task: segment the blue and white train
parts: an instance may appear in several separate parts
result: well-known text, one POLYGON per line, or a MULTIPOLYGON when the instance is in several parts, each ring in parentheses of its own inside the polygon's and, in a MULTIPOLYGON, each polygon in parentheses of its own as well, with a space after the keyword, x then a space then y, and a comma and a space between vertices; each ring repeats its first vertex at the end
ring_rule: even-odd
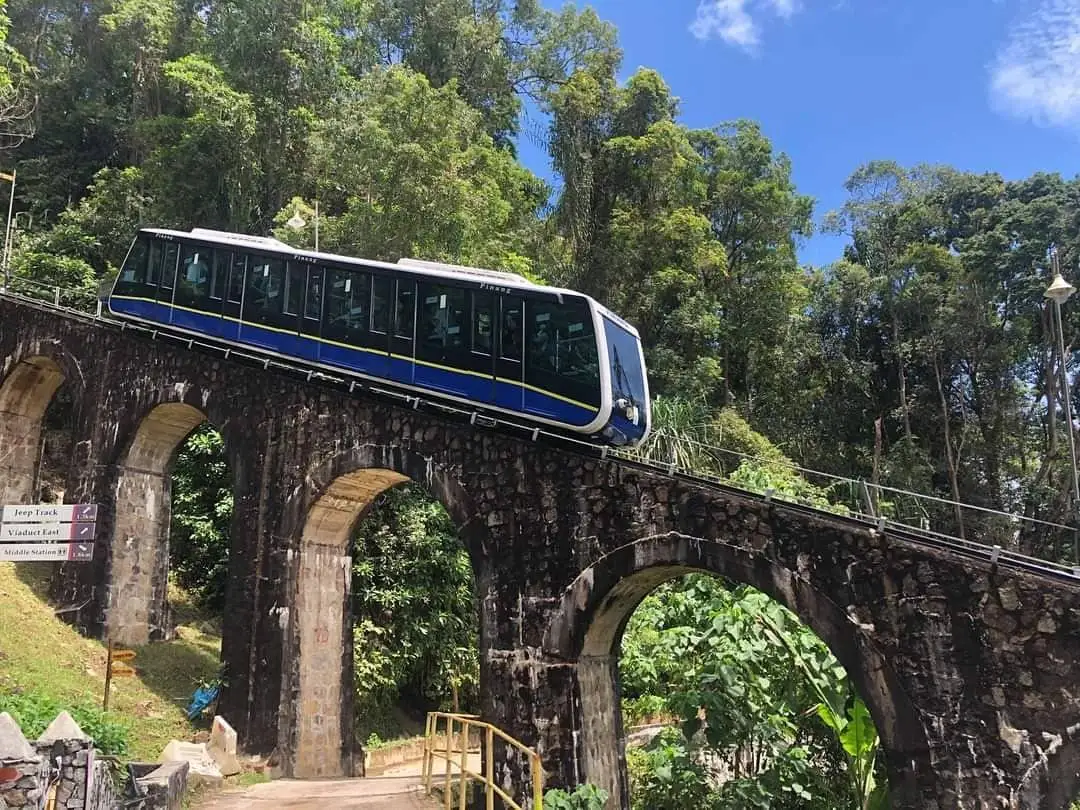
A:
POLYGON ((641 343, 636 329, 586 295, 535 284, 514 274, 407 259, 394 264, 296 249, 275 239, 201 229, 188 232, 143 228, 136 236, 109 297, 109 310, 113 315, 353 375, 410 391, 467 405, 496 417, 501 414, 605 444, 634 445, 644 440, 650 429, 649 391, 641 343))

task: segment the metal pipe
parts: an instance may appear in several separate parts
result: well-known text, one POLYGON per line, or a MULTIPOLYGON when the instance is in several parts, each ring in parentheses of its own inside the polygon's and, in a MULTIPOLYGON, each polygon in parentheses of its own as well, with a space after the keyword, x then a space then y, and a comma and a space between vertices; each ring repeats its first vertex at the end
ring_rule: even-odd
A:
MULTIPOLYGON (((1080 476, 1077 469, 1077 457, 1075 443, 1073 417, 1070 398, 1070 387, 1067 370, 1063 332, 1063 324, 1060 302, 1055 299, 1054 303, 1057 317, 1057 327, 1065 412, 1070 452, 1070 464, 1073 486, 1073 494, 1072 511, 1074 518, 1080 505, 1080 476)), ((1074 530, 1074 565, 1080 567, 1080 538, 1074 530)))

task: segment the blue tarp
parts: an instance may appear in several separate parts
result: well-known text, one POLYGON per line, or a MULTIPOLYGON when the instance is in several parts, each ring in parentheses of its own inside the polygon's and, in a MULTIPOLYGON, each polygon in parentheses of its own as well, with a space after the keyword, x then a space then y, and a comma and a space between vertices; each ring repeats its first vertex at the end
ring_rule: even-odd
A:
POLYGON ((200 687, 195 691, 187 708, 187 715, 189 720, 193 720, 200 716, 204 710, 214 702, 218 697, 220 690, 220 686, 215 685, 210 687, 200 687))

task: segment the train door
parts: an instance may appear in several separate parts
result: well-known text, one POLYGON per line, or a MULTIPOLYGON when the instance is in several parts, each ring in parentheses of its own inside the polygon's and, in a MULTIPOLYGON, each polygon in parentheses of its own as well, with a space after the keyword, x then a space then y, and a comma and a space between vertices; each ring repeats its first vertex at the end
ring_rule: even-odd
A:
POLYGON ((174 301, 178 260, 179 262, 179 244, 175 242, 166 242, 163 247, 163 255, 159 278, 159 285, 157 299, 159 303, 169 307, 167 322, 172 324, 173 320, 172 306, 174 301))
POLYGON ((395 282, 393 322, 389 340, 390 352, 389 369, 390 377, 397 381, 409 384, 414 383, 414 354, 416 311, 416 282, 413 278, 398 277, 395 282))
POLYGON ((368 334, 368 346, 373 355, 372 372, 384 378, 389 376, 389 349, 392 318, 392 297, 394 288, 393 277, 371 274, 370 330, 368 334))
MULTIPOLYGON (((320 356, 320 344, 325 278, 325 268, 309 263, 306 268, 306 281, 303 298, 302 310, 300 314, 300 326, 301 342, 304 346, 304 356, 316 361, 320 356)), ((294 265, 290 262, 290 266, 302 267, 302 265, 294 265)))
POLYGON ((499 310, 497 351, 495 363, 496 385, 496 396, 495 401, 498 406, 518 411, 523 409, 524 380, 523 365, 524 328, 524 299, 519 296, 502 295, 499 299, 499 310))
POLYGON ((223 335, 234 340, 238 338, 245 291, 245 273, 248 262, 248 257, 245 253, 237 252, 217 251, 222 257, 222 270, 225 275, 225 283, 224 298, 222 304, 223 319, 228 322, 223 327, 223 335))

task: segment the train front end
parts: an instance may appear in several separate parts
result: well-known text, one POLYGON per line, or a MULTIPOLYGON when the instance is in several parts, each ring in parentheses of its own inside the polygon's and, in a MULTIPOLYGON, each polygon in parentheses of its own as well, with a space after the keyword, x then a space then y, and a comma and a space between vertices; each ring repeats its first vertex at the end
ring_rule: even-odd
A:
POLYGON ((605 439, 614 445, 635 446, 646 440, 650 430, 651 419, 648 383, 641 341, 635 329, 606 309, 600 308, 600 314, 607 346, 607 361, 610 378, 611 414, 608 423, 601 431, 605 439))

